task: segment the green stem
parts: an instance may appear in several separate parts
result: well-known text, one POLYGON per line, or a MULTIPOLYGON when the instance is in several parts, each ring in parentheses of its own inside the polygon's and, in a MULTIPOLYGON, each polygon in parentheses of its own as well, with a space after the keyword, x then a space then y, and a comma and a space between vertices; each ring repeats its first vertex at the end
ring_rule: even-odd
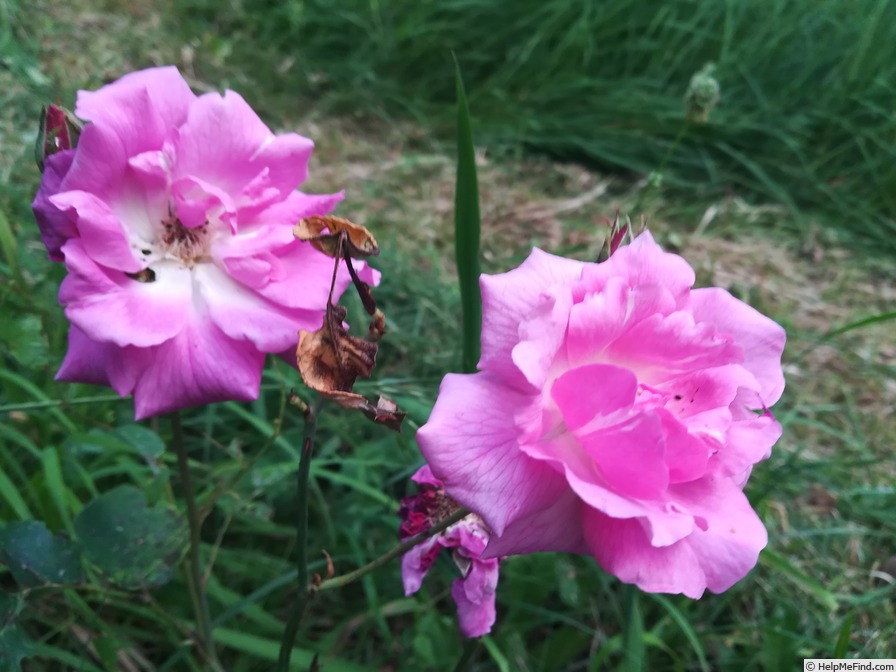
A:
POLYGON ((189 570, 186 575, 188 588, 190 593, 199 630, 200 644, 209 665, 217 672, 223 671, 215 650, 210 614, 201 565, 200 550, 202 521, 199 515, 184 440, 182 427, 179 413, 175 412, 171 417, 173 440, 178 460, 181 487, 186 504, 190 535, 189 556, 189 570))
POLYGON ((314 402, 305 415, 305 424, 303 442, 297 476, 296 549, 297 580, 298 594, 292 606, 281 644, 277 668, 278 672, 287 672, 300 623, 308 604, 311 594, 309 590, 307 541, 308 533, 308 510, 310 469, 317 423, 317 418, 325 399, 319 396, 314 402))
POLYGON ((461 508, 450 516, 428 530, 409 539, 399 544, 384 555, 379 557, 362 567, 347 574, 323 581, 318 586, 309 588, 312 591, 320 591, 345 586, 364 576, 374 570, 386 564, 393 559, 403 555, 412 548, 445 529, 470 514, 469 510, 461 508))
POLYGON ((469 669, 471 663, 480 645, 480 641, 477 637, 476 638, 468 639, 463 649, 462 654, 455 667, 453 672, 463 672, 469 669))

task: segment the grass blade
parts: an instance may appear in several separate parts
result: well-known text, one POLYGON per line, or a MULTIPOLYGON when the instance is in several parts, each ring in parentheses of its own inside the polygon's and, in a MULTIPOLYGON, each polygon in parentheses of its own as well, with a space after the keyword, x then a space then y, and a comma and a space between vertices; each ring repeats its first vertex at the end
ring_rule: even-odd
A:
POLYGON ((623 628, 623 659, 621 669, 626 672, 640 672, 644 669, 645 659, 643 623, 638 602, 640 592, 636 586, 628 585, 624 587, 625 601, 625 614, 623 628))
POLYGON ((787 558, 767 548, 760 554, 760 560, 764 565, 786 577, 800 587, 827 609, 833 611, 837 606, 837 597, 829 591, 819 582, 806 574, 794 565, 787 558))
POLYGON ((837 640, 834 650, 832 654, 832 658, 839 659, 846 658, 849 648, 851 631, 854 615, 854 613, 850 613, 845 620, 837 640))
POLYGON ((455 202, 455 250, 462 305, 463 322, 462 337, 463 354, 462 369, 465 373, 475 373, 480 353, 480 335, 482 315, 481 297, 479 286, 480 263, 479 258, 480 234, 480 217, 477 173, 471 123, 459 65, 455 59, 457 98, 457 168, 455 202))

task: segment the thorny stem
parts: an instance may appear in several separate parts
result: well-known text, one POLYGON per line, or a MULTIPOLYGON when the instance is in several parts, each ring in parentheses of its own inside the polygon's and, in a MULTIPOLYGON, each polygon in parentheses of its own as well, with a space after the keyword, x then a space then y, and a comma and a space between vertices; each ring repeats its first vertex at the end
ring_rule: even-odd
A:
POLYGON ((211 668, 217 672, 223 672, 215 650, 211 621, 200 558, 201 530, 201 523, 188 462, 179 412, 175 412, 170 416, 175 450, 177 455, 182 492, 187 506, 187 515, 190 534, 189 557, 189 570, 186 574, 188 589, 190 593, 199 630, 200 645, 211 668))
POLYGON ((308 510, 310 469, 318 416, 324 402, 324 397, 317 397, 305 415, 305 424, 303 441, 297 475, 296 550, 297 580, 298 594, 292 606, 281 644, 277 668, 279 672, 287 672, 300 623, 309 602, 308 553, 308 510))
POLYGON ((341 576, 330 578, 315 586, 308 586, 308 592, 314 592, 341 587, 349 584, 398 557, 404 554, 417 545, 441 532, 471 513, 468 509, 461 508, 448 517, 424 532, 412 537, 396 546, 385 554, 358 569, 341 576))

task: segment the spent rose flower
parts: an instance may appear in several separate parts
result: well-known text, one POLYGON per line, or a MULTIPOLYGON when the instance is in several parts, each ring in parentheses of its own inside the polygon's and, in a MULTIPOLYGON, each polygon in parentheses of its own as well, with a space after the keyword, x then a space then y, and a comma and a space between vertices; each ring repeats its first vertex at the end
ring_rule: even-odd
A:
POLYGON ((692 289, 695 273, 682 257, 664 252, 647 232, 600 264, 582 263, 535 250, 520 267, 505 274, 480 278, 483 300, 482 351, 478 374, 445 376, 429 422, 416 435, 424 456, 452 499, 480 514, 492 532, 486 557, 544 551, 591 553, 605 570, 647 591, 681 593, 697 599, 706 591, 723 592, 747 574, 767 541, 767 532, 742 491, 753 464, 768 457, 782 430, 767 409, 780 398, 784 385, 781 362, 786 332, 777 324, 720 288, 692 289))
MULTIPOLYGON (((309 244, 295 240, 291 229, 301 217, 329 212, 344 194, 309 195, 295 190, 305 179, 313 142, 294 133, 274 135, 237 92, 194 94, 174 66, 134 72, 96 91, 79 91, 74 116, 87 121, 75 147, 49 155, 33 209, 51 260, 64 261, 68 272, 58 297, 71 324, 68 353, 57 375, 58 380, 109 385, 123 396, 133 393, 137 418, 219 400, 248 400, 257 397, 265 354, 294 351, 298 329, 315 330, 322 324, 334 262, 309 244)), ((341 267, 334 294, 339 295, 351 281, 347 269, 341 267)), ((379 274, 359 263, 361 278, 374 285, 379 274)))
MULTIPOLYGON (((478 637, 489 633, 496 617, 495 598, 499 570, 497 558, 482 559, 481 555, 487 546, 489 535, 487 528, 477 514, 471 514, 416 546, 403 556, 401 564, 405 595, 417 593, 427 572, 443 549, 451 549, 453 558, 462 575, 453 582, 451 593, 458 609, 458 618, 461 631, 466 637, 478 637)), ((411 478, 420 485, 418 494, 403 498, 399 514, 403 520, 400 529, 400 537, 404 539, 424 532, 457 510, 458 506, 445 492, 440 481, 433 476, 429 467, 425 465, 411 478)))

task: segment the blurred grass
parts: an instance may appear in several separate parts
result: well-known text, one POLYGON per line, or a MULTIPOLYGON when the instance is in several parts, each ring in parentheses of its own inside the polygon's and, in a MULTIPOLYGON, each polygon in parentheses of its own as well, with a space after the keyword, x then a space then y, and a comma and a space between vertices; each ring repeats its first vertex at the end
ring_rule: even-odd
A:
MULTIPOLYGON (((299 111, 323 119, 333 109, 426 116, 426 128, 445 133, 453 120, 454 70, 435 53, 441 34, 467 39, 458 49, 477 133, 516 147, 532 140, 528 107, 566 75, 555 67, 582 32, 563 40, 561 5, 521 6, 498 24, 483 2, 354 4, 176 4, 35 4, 0 0, 0 143, 0 212, 5 213, 0 288, 0 522, 36 515, 58 532, 92 496, 125 482, 141 486, 153 501, 170 499, 174 455, 155 455, 123 440, 122 428, 133 423, 133 404, 87 386, 57 384, 51 380, 64 352, 67 325, 55 298, 63 268, 46 260, 28 208, 39 178, 31 159, 34 114, 47 98, 71 102, 73 91, 149 64, 175 61, 199 83, 238 88, 271 121, 294 127, 299 111), (484 30, 502 24, 537 28, 493 58, 499 37, 484 30), (482 83, 512 81, 512 64, 532 81, 512 95, 482 83), (356 73, 355 78, 319 78, 324 66, 356 73), (370 74, 382 61, 388 54, 397 75, 370 74), (437 31, 425 18, 441 16, 437 31)), ((747 491, 770 530, 770 550, 749 577, 725 594, 693 601, 675 596, 642 596, 644 655, 651 670, 795 670, 801 657, 892 655, 896 641, 896 587, 881 575, 896 547, 895 430, 891 415, 896 351, 889 322, 837 331, 893 308, 893 266, 842 252, 831 237, 787 236, 804 221, 783 212, 731 208, 714 219, 706 235, 692 236, 694 220, 660 218, 654 229, 668 246, 682 245, 704 282, 727 286, 788 328, 787 390, 776 412, 786 431, 769 462, 757 466, 747 491)), ((424 132, 410 137, 381 126, 326 120, 309 131, 319 145, 309 192, 346 186, 349 197, 340 212, 371 225, 384 251, 375 263, 385 274, 376 294, 389 319, 376 378, 360 387, 371 396, 380 390, 410 412, 405 434, 394 435, 339 411, 322 418, 312 501, 312 571, 326 572, 325 550, 343 573, 390 549, 396 540, 397 506, 420 459, 412 433, 427 418, 442 373, 460 368, 460 303, 450 260, 452 158, 424 132)), ((223 404, 186 413, 187 436, 203 503, 219 497, 205 525, 203 554, 211 566, 208 592, 227 669, 244 672, 270 667, 293 581, 293 479, 303 423, 281 404, 298 375, 280 362, 265 370, 262 398, 252 404, 223 404)), ((698 30, 674 12, 711 15, 710 3, 656 5, 656 24, 650 31, 619 2, 577 5, 593 51, 589 66, 602 69, 607 103, 575 108, 593 121, 589 134, 618 153, 622 167, 636 148, 647 172, 680 128, 682 88, 705 57, 720 63, 725 110, 730 110, 733 74, 788 51, 787 39, 804 48, 803 64, 794 52, 775 78, 853 61, 862 43, 843 2, 818 3, 795 19, 796 0, 755 18, 756 36, 782 33, 765 54, 738 18, 753 5, 718 2, 730 15, 727 60, 690 45, 721 39, 707 26, 698 30), (796 28, 832 22, 836 15, 856 42, 811 43, 796 28), (626 86, 669 67, 660 85, 626 86), (679 34, 675 49, 660 50, 659 35, 679 34), (665 99, 667 117, 648 111, 665 99), (729 51, 751 42, 755 53, 729 51), (628 41, 639 51, 623 56, 628 41)), ((475 657, 472 670, 570 671, 616 669, 623 661, 624 589, 587 558, 536 554, 504 563, 498 591, 499 625, 475 657)), ((123 663, 156 670, 202 670, 187 641, 194 625, 183 581, 179 576, 166 587, 136 595, 105 588, 32 592, 23 624, 42 654, 27 663, 29 670, 120 670, 123 663)), ((300 641, 296 668, 319 650, 325 669, 451 670, 461 649, 449 589, 454 573, 448 561, 436 566, 418 596, 403 598, 397 564, 345 589, 319 595, 300 641)), ((505 156, 480 162, 485 269, 506 270, 534 244, 583 258, 593 257, 595 213, 636 199, 624 184, 590 207, 566 212, 564 199, 595 187, 594 176, 566 167, 505 156)), ((650 204, 650 214, 704 210, 736 171, 732 165, 650 204)), ((714 125, 689 135, 670 167, 674 172, 711 164, 701 133, 727 133, 714 125)), ((776 128, 770 115, 741 149, 756 165, 768 149, 761 129, 776 128)), ((893 63, 876 62, 890 47, 878 41, 868 47, 863 61, 885 78, 893 63)), ((760 90, 781 110, 792 104, 767 81, 760 90)), ((799 96, 804 104, 835 95, 821 86, 799 96)), ((856 210, 841 228, 876 228, 856 210)), ((890 6, 871 4, 882 38, 890 6)), ((556 138, 565 138, 559 115, 567 101, 557 97, 556 138)), ((351 306, 350 323, 365 323, 359 306, 351 306)), ((166 424, 144 423, 167 440, 166 424)), ((0 591, 12 587, 10 576, 0 570, 0 591)), ((799 189, 822 189, 808 180, 799 189)))
POLYGON ((453 137, 452 50, 461 64, 480 142, 494 149, 526 149, 644 175, 665 164, 664 185, 682 198, 733 191, 820 214, 840 238, 896 251, 896 2, 889 0, 782 0, 740 1, 520 0, 511 6, 495 0, 449 0, 439 1, 299 0, 219 3, 208 0, 187 0, 173 4, 197 54, 217 54, 225 68, 239 67, 266 91, 271 110, 298 96, 319 108, 343 114, 409 118, 447 138, 453 137), (691 76, 709 62, 714 62, 723 97, 706 125, 688 124, 682 101, 691 76), (687 124, 681 145, 675 141, 687 124))

